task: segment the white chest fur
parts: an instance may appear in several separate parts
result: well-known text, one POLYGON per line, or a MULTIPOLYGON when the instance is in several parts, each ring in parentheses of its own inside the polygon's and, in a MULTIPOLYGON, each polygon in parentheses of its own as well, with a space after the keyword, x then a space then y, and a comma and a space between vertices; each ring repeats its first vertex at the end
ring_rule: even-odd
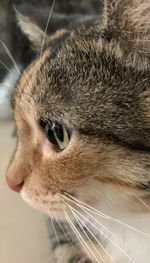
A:
POLYGON ((92 242, 88 241, 87 243, 87 247, 83 246, 86 253, 91 255, 92 250, 92 257, 95 262, 96 258, 98 262, 111 263, 115 262, 118 263, 150 263, 150 255, 149 251, 150 247, 150 215, 146 215, 142 217, 138 216, 138 215, 133 219, 128 220, 124 221, 117 219, 100 218, 99 216, 94 215, 93 219, 87 215, 87 219, 92 223, 88 223, 85 219, 83 225, 86 225, 95 238, 93 238, 92 242), (98 253, 95 253, 97 249, 98 253), (93 254, 95 255, 93 258, 93 254))

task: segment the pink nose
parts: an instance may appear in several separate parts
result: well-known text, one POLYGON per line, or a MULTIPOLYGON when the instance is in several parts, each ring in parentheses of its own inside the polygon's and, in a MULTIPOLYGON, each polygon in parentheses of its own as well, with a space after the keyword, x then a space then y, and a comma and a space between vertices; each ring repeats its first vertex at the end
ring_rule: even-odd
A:
POLYGON ((19 193, 21 190, 24 183, 24 181, 20 181, 20 182, 16 180, 17 181, 13 180, 7 176, 6 175, 6 179, 7 183, 11 190, 15 191, 19 193))

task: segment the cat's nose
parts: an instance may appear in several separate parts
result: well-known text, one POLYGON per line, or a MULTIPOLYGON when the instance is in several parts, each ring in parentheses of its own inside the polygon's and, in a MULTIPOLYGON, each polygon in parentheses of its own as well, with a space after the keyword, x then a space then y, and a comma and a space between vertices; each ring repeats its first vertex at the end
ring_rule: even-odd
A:
POLYGON ((24 182, 23 180, 18 181, 20 180, 14 180, 7 176, 6 175, 6 179, 7 183, 11 190, 18 192, 20 192, 23 186, 24 182))

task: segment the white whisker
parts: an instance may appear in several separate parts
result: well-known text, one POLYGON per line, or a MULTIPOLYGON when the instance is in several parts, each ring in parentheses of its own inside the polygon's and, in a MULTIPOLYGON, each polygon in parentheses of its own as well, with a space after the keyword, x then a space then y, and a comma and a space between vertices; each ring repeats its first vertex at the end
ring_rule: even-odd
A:
POLYGON ((55 218, 60 228, 65 236, 70 243, 71 241, 71 243, 74 247, 76 242, 75 243, 75 239, 74 241, 73 238, 69 232, 69 230, 68 232, 66 228, 63 224, 63 227, 62 227, 60 222, 59 222, 58 218, 55 218), (65 231, 66 229, 66 233, 65 231))
POLYGON ((143 206, 147 208, 149 211, 150 209, 150 208, 141 198, 137 197, 136 198, 139 202, 143 204, 143 206))
POLYGON ((43 51, 45 40, 48 27, 52 14, 56 0, 53 0, 53 1, 50 11, 46 25, 45 29, 42 43, 41 47, 40 56, 41 57, 43 51))
POLYGON ((90 206, 79 200, 74 197, 73 198, 70 194, 66 193, 66 195, 70 196, 71 199, 72 197, 72 199, 77 201, 77 202, 82 204, 84 205, 86 210, 88 210, 93 213, 104 218, 108 220, 113 221, 122 225, 132 230, 145 236, 149 238, 150 238, 150 234, 148 234, 144 232, 140 231, 140 230, 125 223, 117 219, 107 215, 101 212, 90 206), (88 209, 89 208, 91 209, 88 209))
MULTIPOLYGON (((21 73, 21 72, 15 60, 7 46, 6 47, 5 43, 3 43, 0 39, 0 43, 4 48, 8 56, 13 64, 14 67, 19 74, 20 77, 21 73)), ((30 84, 24 75, 24 78, 28 86, 31 88, 30 84)), ((23 95, 25 94, 22 94, 20 90, 19 91, 20 95, 23 95)), ((10 69, 9 71, 11 71, 10 69)))
MULTIPOLYGON (((128 258, 132 263, 136 263, 135 262, 122 248, 115 242, 110 238, 96 226, 88 219, 84 216, 77 210, 75 208, 71 207, 72 209, 82 217, 88 222, 96 229, 105 236, 105 238, 109 240, 111 243, 119 249, 120 249, 121 252, 127 257, 128 257, 128 258)), ((84 208, 80 207, 85 212, 90 216, 91 216, 94 221, 98 223, 100 222, 98 221, 94 218, 94 217, 84 210, 84 208)), ((107 227, 106 229, 107 231, 111 233, 111 231, 108 231, 107 227)), ((67 204, 68 203, 64 201, 65 202, 69 207, 69 204, 67 204)))
MULTIPOLYGON (((92 212, 90 210, 85 208, 85 206, 79 204, 75 201, 71 200, 72 199, 65 197, 67 196, 63 196, 63 198, 65 198, 69 201, 73 202, 76 206, 80 207, 83 211, 90 215, 90 217, 92 217, 95 221, 95 222, 99 223, 97 224, 99 225, 109 233, 113 236, 117 238, 118 240, 122 242, 122 240, 119 236, 112 232, 108 229, 106 227, 90 214, 86 211, 88 211, 92 212)), ((102 218, 106 218, 104 217, 102 216, 102 218)))
POLYGON ((72 228, 73 232, 74 232, 81 243, 86 249, 89 256, 91 258, 91 255, 92 255, 95 259, 96 261, 100 263, 97 259, 92 251, 86 243, 79 232, 76 228, 75 226, 68 215, 65 213, 66 218, 68 222, 69 223, 71 228, 72 228), (88 252, 88 248, 89 250, 88 252), (89 254, 89 251, 90 251, 90 252, 89 254), (91 253, 91 254, 90 256, 90 253, 91 253))
POLYGON ((55 235, 57 241, 60 248, 60 244, 59 240, 56 229, 55 228, 52 217, 51 216, 49 211, 48 214, 49 212, 49 216, 51 220, 52 225, 55 235))
POLYGON ((2 61, 0 59, 0 63, 9 73, 11 71, 7 65, 2 61))
MULTIPOLYGON (((121 242, 122 242, 122 240, 119 236, 112 232, 100 222, 89 213, 86 211, 90 211, 88 208, 88 210, 83 206, 72 200, 70 200, 70 198, 65 197, 67 196, 63 196, 61 197, 65 198, 69 201, 73 202, 75 205, 79 207, 93 219, 94 219, 95 223, 96 221, 98 225, 102 227, 102 228, 106 230, 106 232, 110 233, 110 234, 116 238, 121 242)), ((104 217, 102 216, 102 218, 106 218, 104 217)), ((102 229, 101 232, 103 233, 102 229)))
MULTIPOLYGON (((96 237, 94 235, 86 225, 84 222, 82 222, 82 221, 79 216, 77 216, 75 212, 70 208, 73 214, 82 230, 85 234, 89 240, 90 240, 90 239, 84 230, 83 227, 83 226, 88 230, 88 231, 95 240, 106 254, 110 257, 108 258, 111 258, 112 262, 116 262, 106 250, 96 237), (83 225, 82 227, 82 223, 83 224, 83 225)), ((103 262, 104 262, 104 260, 97 250, 94 246, 93 244, 93 246, 96 251, 100 256, 103 262)), ((92 244, 92 241, 91 242, 92 244)))
POLYGON ((20 75, 21 73, 14 58, 13 57, 7 46, 0 40, 1 45, 3 46, 7 54, 11 61, 12 61, 13 65, 20 75))

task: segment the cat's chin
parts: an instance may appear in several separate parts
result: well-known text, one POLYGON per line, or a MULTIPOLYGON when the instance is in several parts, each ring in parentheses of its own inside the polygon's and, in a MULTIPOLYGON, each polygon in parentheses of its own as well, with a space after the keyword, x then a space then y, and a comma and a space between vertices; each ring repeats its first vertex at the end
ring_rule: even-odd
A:
POLYGON ((58 218, 56 219, 63 220, 64 222, 65 218, 65 213, 68 212, 64 210, 67 210, 65 205, 63 209, 62 204, 57 207, 53 207, 53 205, 44 204, 44 202, 39 202, 30 197, 25 191, 21 191, 21 196, 24 201, 30 206, 35 209, 38 210, 43 213, 53 218, 58 218))

